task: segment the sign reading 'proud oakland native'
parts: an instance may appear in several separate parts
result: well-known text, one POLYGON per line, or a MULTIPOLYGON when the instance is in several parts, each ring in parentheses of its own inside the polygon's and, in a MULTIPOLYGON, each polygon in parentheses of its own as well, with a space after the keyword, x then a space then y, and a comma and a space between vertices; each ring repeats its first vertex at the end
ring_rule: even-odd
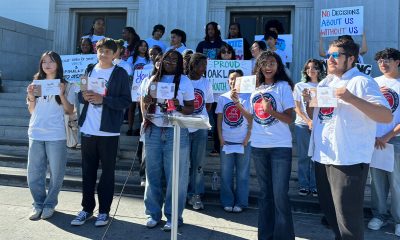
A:
POLYGON ((250 60, 208 60, 207 65, 207 69, 206 76, 212 85, 213 91, 215 93, 224 93, 229 91, 228 80, 229 74, 229 70, 233 70, 238 69, 242 70, 245 76, 251 75, 252 71, 252 64, 250 60))
POLYGON ((339 8, 329 9, 321 9, 320 35, 323 37, 337 36, 344 35, 363 35, 363 6, 356 6, 354 7, 339 8))

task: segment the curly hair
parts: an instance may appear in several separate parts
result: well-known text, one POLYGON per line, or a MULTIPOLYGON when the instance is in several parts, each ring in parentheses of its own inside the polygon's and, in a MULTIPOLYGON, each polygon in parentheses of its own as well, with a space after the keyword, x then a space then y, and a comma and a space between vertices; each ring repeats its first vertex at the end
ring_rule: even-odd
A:
POLYGON ((258 58, 257 58, 255 66, 255 73, 257 81, 257 86, 260 86, 265 80, 264 73, 263 75, 262 69, 264 65, 267 61, 268 59, 273 58, 275 59, 278 65, 277 70, 274 76, 274 81, 275 83, 279 81, 285 81, 289 84, 292 89, 294 88, 294 85, 292 81, 286 73, 281 59, 279 55, 272 51, 268 50, 263 52, 262 52, 258 58))
POLYGON ((400 60, 400 51, 396 49, 392 48, 385 48, 384 50, 378 51, 375 55, 374 60, 377 61, 380 59, 391 59, 391 58, 396 61, 396 60, 400 60))

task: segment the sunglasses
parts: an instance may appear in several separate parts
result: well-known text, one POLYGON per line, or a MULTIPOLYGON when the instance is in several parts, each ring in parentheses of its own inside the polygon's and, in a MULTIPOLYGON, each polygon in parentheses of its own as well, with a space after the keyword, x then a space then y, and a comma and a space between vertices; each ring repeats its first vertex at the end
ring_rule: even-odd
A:
POLYGON ((226 51, 222 50, 221 53, 222 54, 232 54, 232 52, 230 51, 226 51))
POLYGON ((338 52, 331 52, 333 53, 329 53, 326 55, 326 59, 329 59, 331 56, 335 59, 337 59, 341 56, 339 55, 343 55, 347 56, 347 55, 346 53, 338 52))

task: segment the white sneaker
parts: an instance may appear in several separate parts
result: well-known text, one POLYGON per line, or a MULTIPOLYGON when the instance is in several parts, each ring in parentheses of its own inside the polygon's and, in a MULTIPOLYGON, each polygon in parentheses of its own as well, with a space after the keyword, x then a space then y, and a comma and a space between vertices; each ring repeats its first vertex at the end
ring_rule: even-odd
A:
POLYGON ((232 212, 233 210, 233 208, 231 207, 226 206, 228 207, 224 207, 224 210, 227 212, 232 212))
POLYGON ((141 187, 145 187, 146 185, 146 180, 141 180, 140 185, 141 187))
POLYGON ((395 235, 400 237, 400 224, 395 224, 395 235))
POLYGON ((29 219, 31 220, 35 220, 39 218, 40 218, 40 217, 42 213, 42 209, 34 208, 33 207, 31 214, 30 212, 29 219))
POLYGON ((239 213, 243 211, 243 209, 242 208, 238 206, 234 206, 234 207, 232 211, 236 213, 239 213))
POLYGON ((149 228, 155 228, 153 227, 157 226, 158 222, 152 218, 148 218, 146 223, 146 227, 149 228))
POLYGON ((163 231, 167 232, 171 231, 172 227, 172 224, 171 223, 167 221, 163 228, 163 231))
POLYGON ((41 219, 47 219, 53 216, 54 212, 55 212, 54 208, 44 208, 41 215, 41 219))
POLYGON ((368 228, 372 230, 378 230, 382 227, 386 225, 387 223, 383 221, 378 218, 375 218, 375 217, 371 219, 368 224, 368 228))
POLYGON ((202 203, 200 195, 193 195, 192 200, 191 200, 193 205, 194 206, 192 206, 194 210, 199 210, 204 209, 204 204, 202 203))

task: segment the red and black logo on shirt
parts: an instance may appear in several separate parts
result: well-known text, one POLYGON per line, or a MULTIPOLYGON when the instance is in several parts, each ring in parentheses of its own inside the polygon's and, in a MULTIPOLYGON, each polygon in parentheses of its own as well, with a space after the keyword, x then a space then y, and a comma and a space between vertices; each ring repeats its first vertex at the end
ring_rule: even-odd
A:
POLYGON ((399 104, 399 97, 397 93, 392 89, 389 88, 387 92, 383 93, 384 96, 388 102, 390 106, 392 114, 394 112, 395 112, 399 104))
POLYGON ((194 97, 195 95, 194 104, 194 112, 192 113, 196 114, 201 113, 203 110, 205 105, 204 96, 204 92, 200 89, 196 89, 195 87, 194 92, 194 97))
POLYGON ((223 112, 224 122, 228 125, 232 127, 237 127, 242 124, 244 118, 241 112, 235 105, 233 102, 228 102, 224 107, 223 112))
POLYGON ((319 109, 318 118, 321 120, 329 120, 331 119, 335 108, 333 107, 323 107, 319 109))
POLYGON ((276 103, 276 101, 272 95, 268 93, 264 93, 261 97, 261 94, 260 94, 254 97, 252 101, 253 106, 254 110, 253 116, 255 121, 260 124, 266 126, 270 126, 278 121, 277 119, 273 117, 268 113, 263 110, 262 101, 262 97, 266 98, 267 99, 271 102, 271 107, 275 112, 277 108, 276 103))

